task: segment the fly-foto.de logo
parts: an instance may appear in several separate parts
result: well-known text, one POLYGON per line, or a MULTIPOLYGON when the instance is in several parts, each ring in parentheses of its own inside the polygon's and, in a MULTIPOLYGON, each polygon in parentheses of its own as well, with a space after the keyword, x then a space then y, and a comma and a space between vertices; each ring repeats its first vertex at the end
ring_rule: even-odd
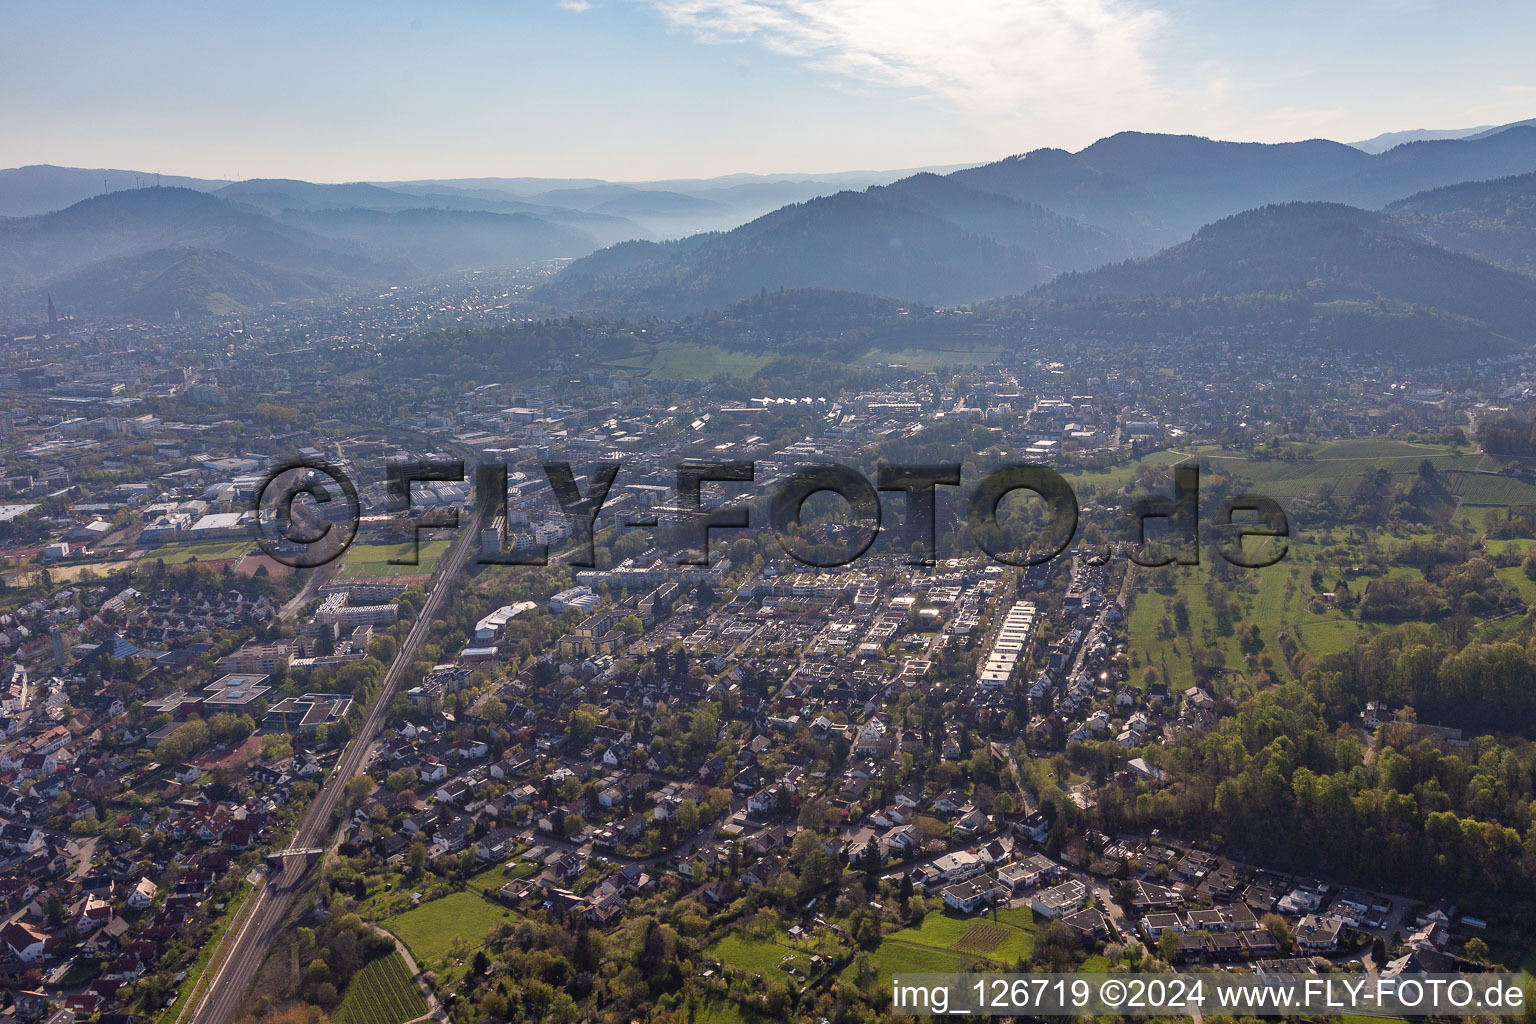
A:
MULTIPOLYGON (((910 565, 932 564, 940 489, 961 488, 960 464, 879 465, 874 480, 846 464, 804 464, 775 477, 767 489, 708 504, 704 498, 704 484, 744 487, 759 483, 755 462, 686 460, 676 466, 672 501, 645 514, 623 516, 621 527, 657 528, 663 509, 672 527, 681 565, 707 564, 711 531, 752 531, 755 510, 788 558, 822 569, 849 565, 866 553, 885 529, 896 530, 911 548, 910 565), (848 508, 836 544, 812 543, 804 533, 805 503, 822 492, 838 495, 848 508), (881 494, 905 499, 899 522, 886 528, 881 494)), ((1270 497, 1248 494, 1225 498, 1202 522, 1198 466, 1175 467, 1171 494, 1135 497, 1126 508, 1123 542, 1127 557, 1142 566, 1199 565, 1202 540, 1226 563, 1247 569, 1275 565, 1287 555, 1290 524, 1284 509, 1270 497)), ((1019 463, 991 470, 969 487, 964 499, 966 532, 979 551, 1004 564, 1032 567, 1056 558, 1078 537, 1081 508, 1072 486, 1059 472, 1043 464, 1019 463), (1027 519, 999 514, 1005 500, 1016 494, 1039 500, 1041 507, 1027 519)), ((267 555, 294 568, 314 568, 338 558, 356 537, 362 514, 357 488, 341 466, 321 461, 291 460, 272 467, 253 497, 256 541, 267 555)), ((552 461, 540 464, 556 506, 569 523, 571 548, 563 559, 573 566, 595 567, 595 524, 623 467, 619 462, 592 463, 585 475, 585 490, 570 462, 552 461)), ((410 517, 413 484, 466 482, 464 460, 423 460, 386 463, 386 511, 410 517)), ((475 465, 475 508, 484 516, 507 515, 508 465, 494 462, 475 465)), ((460 527, 460 509, 436 504, 409 519, 413 555, 392 563, 413 566, 421 531, 460 527)), ((550 557, 547 544, 529 543, 480 553, 479 564, 545 565, 550 557)), ((1111 558, 1112 546, 1103 545, 1098 559, 1111 558)))

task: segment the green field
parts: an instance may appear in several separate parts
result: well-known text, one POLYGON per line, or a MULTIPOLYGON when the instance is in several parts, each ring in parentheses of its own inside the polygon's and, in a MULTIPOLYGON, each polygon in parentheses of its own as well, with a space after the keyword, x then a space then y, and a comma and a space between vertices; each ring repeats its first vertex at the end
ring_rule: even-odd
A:
MULTIPOLYGON (((467 879, 466 886, 469 890, 489 896, 509 880, 520 877, 525 877, 529 872, 507 872, 505 863, 498 862, 493 864, 467 879)), ((527 866, 520 862, 519 867, 527 866)))
MULTIPOLYGON (((933 911, 926 914, 920 924, 887 935, 868 956, 883 986, 888 985, 892 974, 903 972, 959 972, 979 963, 1011 964, 1030 955, 1033 947, 1034 915, 1028 908, 998 911, 996 922, 989 912, 967 917, 948 911, 933 911)), ((843 972, 843 978, 853 980, 857 967, 851 963, 843 972)))
POLYGON ((772 358, 769 354, 739 352, 688 342, 636 342, 636 352, 612 361, 608 364, 618 369, 638 371, 647 376, 660 379, 709 379, 719 374, 748 378, 772 358))
POLYGON ((705 954, 719 960, 724 966, 754 973, 767 978, 784 973, 784 968, 791 965, 804 972, 811 966, 809 956, 785 943, 783 934, 772 939, 755 937, 734 932, 724 936, 705 950, 705 954))
POLYGON ((424 540, 420 542, 417 565, 391 563, 390 559, 411 558, 411 543, 388 544, 356 543, 349 548, 343 558, 341 572, 342 577, 359 578, 404 575, 426 575, 433 572, 438 561, 447 550, 450 543, 448 539, 424 540))
MULTIPOLYGON (((1365 472, 1379 468, 1392 474, 1395 486, 1411 487, 1424 460, 1435 465, 1456 505, 1439 510, 1479 535, 1488 511, 1536 503, 1536 486, 1497 472, 1498 462, 1475 452, 1455 451, 1446 446, 1377 438, 1362 438, 1320 443, 1287 445, 1282 457, 1266 454, 1239 454, 1211 447, 1156 453, 1104 473, 1074 473, 1073 484, 1097 483, 1100 490, 1113 490, 1131 483, 1140 464, 1167 466, 1181 458, 1197 458, 1206 474, 1233 475, 1250 484, 1249 490, 1281 500, 1305 498, 1348 500, 1365 472)), ((1356 596, 1376 577, 1418 577, 1422 571, 1412 566, 1388 564, 1374 575, 1362 571, 1348 525, 1337 528, 1326 548, 1304 522, 1293 521, 1287 556, 1281 563, 1224 584, 1226 598, 1240 610, 1233 628, 1256 624, 1265 643, 1262 651, 1281 662, 1277 640, 1285 632, 1314 657, 1342 652, 1375 627, 1318 598, 1308 580, 1316 568, 1330 588, 1344 577, 1356 596)), ((1247 675, 1246 660, 1234 635, 1220 635, 1209 599, 1210 571, 1203 566, 1140 569, 1132 586, 1127 628, 1134 683, 1149 664, 1163 673, 1173 690, 1193 685, 1192 659, 1197 650, 1221 649, 1230 676, 1247 675), (1180 599, 1188 610, 1189 627, 1170 637, 1160 635, 1158 625, 1180 599)), ((1394 532, 1373 527, 1371 537, 1389 554, 1394 544, 1434 539, 1434 527, 1397 527, 1394 532)), ((1536 585, 1516 566, 1497 571, 1528 604, 1536 605, 1536 585)), ((1513 545, 1522 550, 1529 541, 1488 541, 1490 554, 1513 545)))
POLYGON ((458 962, 449 962, 451 951, 456 941, 462 940, 471 950, 478 947, 493 928, 514 919, 512 911, 496 905, 474 893, 465 891, 453 893, 381 921, 381 925, 404 941, 423 970, 436 970, 440 973, 453 973, 458 962))
MULTIPOLYGON (((1132 655, 1132 680, 1139 683, 1144 665, 1154 667, 1174 692, 1189 688, 1195 681, 1192 661, 1194 650, 1215 646, 1224 651, 1228 668, 1235 669, 1244 665, 1235 637, 1207 637, 1214 629, 1215 617, 1207 600, 1204 580, 1196 580, 1167 587, 1134 586, 1127 623, 1128 648, 1132 655), (1188 608, 1189 629, 1180 631, 1175 620, 1173 636, 1165 636, 1159 631, 1163 618, 1174 619, 1173 607, 1180 598, 1188 608)), ((1138 581, 1161 572, 1176 571, 1173 566, 1138 574, 1138 581)))
POLYGON ((1493 461, 1475 452, 1455 452, 1446 446, 1377 438, 1358 438, 1315 444, 1286 446, 1286 458, 1231 453, 1212 448, 1201 448, 1184 454, 1195 454, 1210 471, 1235 474, 1253 482, 1261 492, 1275 498, 1334 495, 1347 498, 1367 469, 1385 468, 1399 484, 1410 481, 1426 458, 1446 477, 1449 492, 1471 505, 1536 504, 1536 486, 1496 473, 1493 461))
POLYGON ((1133 483, 1137 469, 1140 465, 1159 466, 1171 466, 1184 460, 1188 455, 1172 450, 1164 450, 1151 453, 1139 460, 1099 469, 1079 470, 1064 474, 1069 483, 1078 491, 1080 497, 1086 497, 1084 485, 1089 485, 1096 494, 1112 493, 1133 483))
POLYGON ((870 349, 853 362, 858 366, 871 366, 880 364, 905 366, 920 372, 930 372, 940 366, 984 366, 995 362, 1002 353, 1003 347, 998 345, 978 344, 963 348, 886 350, 878 348, 870 349))
MULTIPOLYGON (((1164 674, 1171 690, 1182 690, 1194 684, 1192 658, 1194 650, 1216 646, 1224 652, 1227 670, 1246 673, 1245 657, 1235 635, 1219 635, 1207 588, 1213 581, 1205 566, 1169 566, 1139 570, 1133 585, 1127 625, 1128 650, 1139 659, 1131 680, 1139 684, 1143 666, 1150 664, 1164 674), (1165 615, 1174 620, 1173 606, 1181 598, 1189 612, 1189 630, 1169 638, 1159 636, 1159 624, 1165 615)), ((1287 630, 1304 649, 1316 657, 1344 651, 1371 626, 1334 607, 1312 610, 1309 578, 1314 568, 1320 568, 1330 586, 1341 571, 1319 546, 1303 536, 1291 538, 1286 559, 1272 567, 1246 571, 1235 583, 1223 584, 1226 597, 1240 609, 1236 625, 1257 624, 1265 645, 1262 650, 1280 663, 1279 633, 1287 630)), ((1369 578, 1351 578, 1351 586, 1358 594, 1369 578)), ((1399 566, 1388 574, 1417 574, 1417 570, 1399 566)))
POLYGON ((371 961, 355 974, 345 990, 342 1001, 332 1017, 333 1024, 404 1024, 427 1015, 430 1006, 398 951, 371 961))
POLYGON ((1313 615, 1308 612, 1303 623, 1297 625, 1297 635, 1302 646, 1312 654, 1318 657, 1346 652, 1364 632, 1368 632, 1368 627, 1359 621, 1340 614, 1332 616, 1313 615))
POLYGON ((151 565, 158 559, 168 565, 181 564, 195 560, 201 562, 236 559, 255 549, 254 543, 247 539, 195 543, 174 543, 145 549, 139 563, 151 565))
POLYGON ((888 987, 892 974, 929 972, 936 973, 961 973, 977 960, 973 957, 944 950, 934 947, 887 939, 870 954, 870 961, 876 969, 881 987, 888 987))
POLYGON ((1496 569, 1495 574, 1501 579, 1512 586, 1519 594, 1522 601, 1528 606, 1536 606, 1536 582, 1527 577, 1521 565, 1496 569))
POLYGON ((696 1024, 746 1024, 760 1020, 760 1015, 746 1010, 737 1003, 727 999, 712 998, 700 1002, 690 1009, 690 1019, 696 1024))

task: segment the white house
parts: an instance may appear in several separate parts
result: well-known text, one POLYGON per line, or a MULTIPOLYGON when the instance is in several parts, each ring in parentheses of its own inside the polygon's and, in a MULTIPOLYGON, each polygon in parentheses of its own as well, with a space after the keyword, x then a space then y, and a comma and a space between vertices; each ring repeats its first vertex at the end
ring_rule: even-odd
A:
POLYGON ((146 909, 152 905, 158 893, 158 889, 155 883, 142 876, 128 896, 127 902, 130 907, 137 910, 146 909))
POLYGON ((0 929, 0 947, 7 951, 17 960, 24 962, 35 962, 45 955, 47 935, 27 924, 13 921, 0 929))
POLYGON ((932 862, 932 867, 945 883, 951 884, 972 878, 984 871, 986 864, 980 856, 968 851, 961 850, 948 853, 932 862))

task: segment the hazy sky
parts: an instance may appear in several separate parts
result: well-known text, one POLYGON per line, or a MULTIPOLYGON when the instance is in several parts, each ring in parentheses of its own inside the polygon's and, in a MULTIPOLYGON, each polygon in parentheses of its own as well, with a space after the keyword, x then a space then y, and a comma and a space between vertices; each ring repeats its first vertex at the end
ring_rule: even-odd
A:
POLYGON ((1044 146, 1076 148, 1121 129, 1176 131, 1240 140, 1360 139, 1388 130, 1459 127, 1536 117, 1536 80, 1529 42, 1536 37, 1536 4, 1461 0, 1291 0, 1283 5, 1211 0, 529 0, 438 2, 92 2, 0 2, 0 166, 39 163, 117 167, 222 178, 276 176, 329 180, 538 175, 637 179, 751 172, 818 172, 976 162, 1044 146))

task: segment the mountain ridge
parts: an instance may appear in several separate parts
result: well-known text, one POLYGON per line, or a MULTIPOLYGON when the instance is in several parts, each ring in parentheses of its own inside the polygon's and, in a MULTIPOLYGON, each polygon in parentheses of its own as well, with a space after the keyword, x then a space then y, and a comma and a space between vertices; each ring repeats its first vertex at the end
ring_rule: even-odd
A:
POLYGON ((1326 314, 1431 318, 1472 354, 1498 353, 1536 342, 1536 279, 1414 237, 1407 226, 1384 214, 1332 203, 1288 203, 1246 211, 1205 226, 1189 240, 1148 257, 1060 277, 1034 291, 1027 299, 1045 305, 1106 308, 1122 302, 1205 303, 1215 300, 1299 300, 1326 314))
POLYGON ((593 236, 526 215, 426 209, 394 211, 338 210, 294 211, 278 216, 198 190, 165 187, 127 190, 89 198, 59 211, 27 218, 0 219, 0 298, 17 301, 53 286, 79 296, 85 282, 98 281, 106 295, 126 302, 120 311, 99 300, 78 303, 102 313, 145 309, 146 268, 159 267, 168 252, 221 253, 222 257, 203 256, 195 268, 183 259, 160 269, 182 268, 172 290, 180 297, 173 308, 196 310, 202 305, 189 297, 200 279, 213 287, 226 278, 239 284, 224 295, 282 299, 333 293, 432 274, 501 266, 515 266, 588 252, 599 244, 593 236))
MULTIPOLYGON (((864 249, 846 255, 865 264, 878 258, 878 217, 887 216, 886 234, 897 240, 913 228, 899 221, 917 213, 1001 245, 1014 259, 1028 255, 1048 271, 1084 269, 1095 258, 1107 262, 1126 256, 1145 256, 1182 242, 1205 225, 1245 210, 1286 202, 1343 202, 1372 209, 1436 186, 1503 175, 1513 170, 1536 172, 1536 126, 1515 126, 1479 139, 1407 143, 1375 156, 1327 139, 1278 144, 1224 142, 1200 137, 1121 132, 1074 153, 1047 148, 939 176, 915 175, 892 184, 841 194, 836 208, 866 240, 864 249), (1024 230, 1024 210, 1035 211, 1035 230, 1024 230), (1018 222, 1012 232, 1003 227, 1010 216, 1018 222)), ((685 313, 740 299, 763 287, 791 286, 859 290, 916 301, 952 304, 975 300, 987 287, 1027 286, 1025 271, 999 276, 988 264, 1000 258, 997 252, 953 245, 927 261, 931 286, 924 286, 909 254, 883 279, 866 275, 863 284, 834 272, 817 279, 808 270, 821 255, 803 250, 804 266, 794 267, 795 253, 779 251, 760 261, 755 273, 735 256, 729 258, 742 271, 737 294, 723 291, 723 281, 689 249, 630 250, 575 261, 537 295, 557 307, 620 309, 632 302, 639 311, 685 313), (955 259, 968 260, 974 288, 938 286, 940 279, 956 276, 955 259)), ((826 210, 801 203, 784 207, 722 236, 727 240, 709 243, 718 257, 768 225, 826 210)), ((826 246, 837 231, 823 223, 817 235, 826 246)))

